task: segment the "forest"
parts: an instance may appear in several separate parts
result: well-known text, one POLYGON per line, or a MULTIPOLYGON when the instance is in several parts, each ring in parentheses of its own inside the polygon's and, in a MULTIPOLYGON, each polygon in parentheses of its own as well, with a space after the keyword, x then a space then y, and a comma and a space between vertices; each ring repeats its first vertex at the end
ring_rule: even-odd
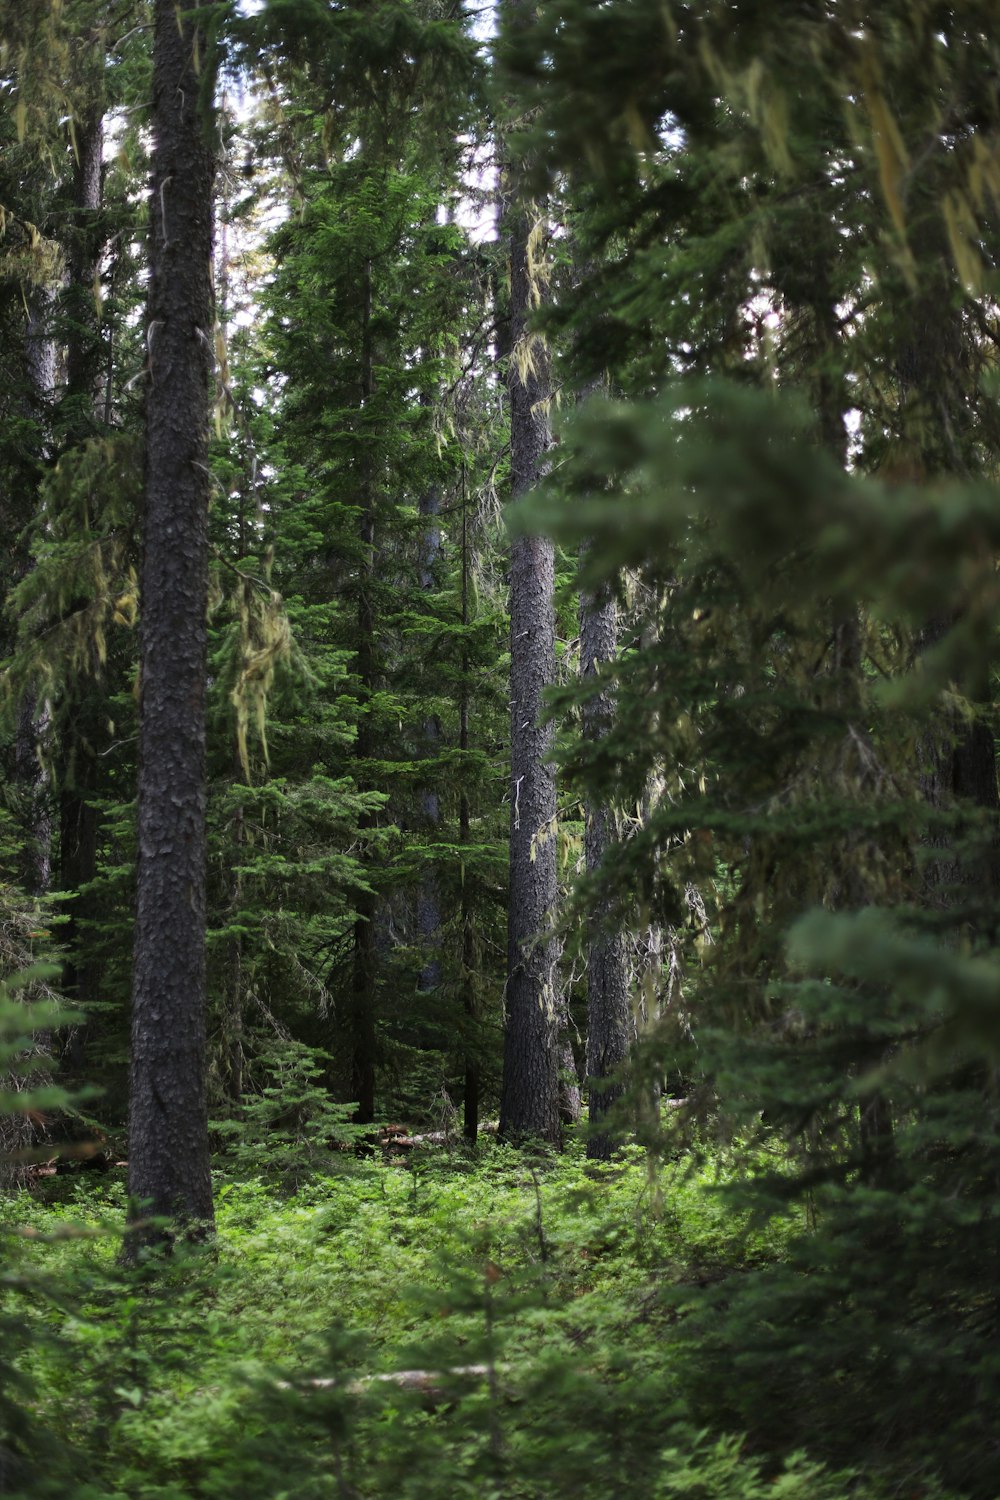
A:
POLYGON ((1000 32, 992 0, 30 0, 0 1, 0 1495, 38 1500, 990 1500, 1000 1497, 1000 570, 1000 32))

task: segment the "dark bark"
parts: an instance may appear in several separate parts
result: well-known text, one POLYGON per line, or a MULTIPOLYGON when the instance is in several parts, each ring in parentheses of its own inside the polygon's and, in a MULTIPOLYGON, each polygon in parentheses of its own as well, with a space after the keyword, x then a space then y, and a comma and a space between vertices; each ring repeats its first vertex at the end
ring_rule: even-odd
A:
POLYGON ((351 1042, 352 1052, 351 1093, 356 1105, 354 1118, 357 1123, 367 1124, 374 1120, 375 1104, 376 1034, 374 1008, 377 974, 377 956, 375 932, 376 901, 373 895, 361 892, 356 900, 357 915, 354 927, 354 951, 351 996, 351 1042))
POLYGON ((213 1219, 206 1106, 205 936, 205 704, 209 475, 207 464, 213 311, 211 268, 214 165, 209 108, 202 102, 210 85, 205 33, 170 0, 157 0, 155 8, 148 357, 146 506, 142 586, 137 888, 129 1141, 129 1188, 133 1217, 148 1211, 178 1221, 193 1233, 209 1228, 213 1219))
MULTIPOLYGON (((961 902, 981 917, 973 924, 985 930, 994 924, 995 893, 1000 887, 1000 827, 995 816, 1000 808, 997 779, 995 738, 990 725, 979 720, 968 722, 953 714, 945 714, 921 745, 921 784, 929 805, 936 810, 958 812, 963 804, 993 814, 993 839, 978 838, 976 847, 962 847, 970 832, 970 820, 958 817, 947 832, 931 831, 925 841, 936 852, 924 865, 925 894, 933 905, 945 908, 961 902)), ((944 635, 953 622, 933 621, 922 634, 921 649, 926 650, 944 635)))
MULTIPOLYGON (((66 441, 80 444, 102 419, 104 370, 100 334, 100 313, 95 291, 106 234, 101 222, 104 130, 103 98, 99 98, 88 116, 78 121, 76 131, 77 156, 74 187, 74 217, 68 261, 69 275, 63 310, 66 321, 66 383, 62 423, 66 441)), ((85 1073, 87 1035, 86 1006, 97 996, 94 964, 88 960, 84 924, 93 917, 92 899, 85 888, 96 876, 99 818, 90 801, 96 781, 96 747, 102 733, 97 724, 93 690, 73 714, 66 715, 62 729, 63 761, 69 769, 59 796, 60 851, 59 860, 59 889, 75 893, 62 934, 67 953, 63 978, 64 991, 85 1017, 67 1039, 67 1059, 75 1075, 85 1073)), ((94 660, 95 678, 101 674, 94 660)))
MULTIPOLYGON (((356 1104, 355 1120, 359 1123, 372 1123, 375 1111, 377 955, 375 929, 377 902, 373 892, 359 892, 356 901, 350 1019, 351 1047, 351 1092, 356 1104)), ((363 790, 369 789, 369 764, 375 749, 369 708, 375 685, 375 644, 376 616, 374 595, 375 513, 374 478, 371 467, 369 434, 362 432, 362 505, 360 521, 361 560, 359 570, 357 618, 358 638, 355 672, 360 687, 361 707, 355 752, 359 763, 358 786, 363 790)), ((363 430, 371 419, 370 405, 374 390, 374 353, 372 345, 372 266, 366 262, 363 286, 360 419, 363 430)), ((375 815, 367 812, 361 819, 361 830, 374 827, 375 815)))
MULTIPOLYGON (((441 916, 437 882, 433 869, 427 869, 421 876, 417 896, 417 931, 421 946, 429 955, 419 975, 419 989, 425 991, 437 987, 441 981, 441 962, 433 953, 440 940, 441 916)), ((441 535, 439 521, 441 498, 437 485, 431 485, 419 497, 419 513, 424 521, 421 543, 419 582, 422 591, 429 592, 435 587, 438 558, 441 550, 441 535)), ((421 808, 426 831, 433 833, 440 827, 440 800, 433 785, 425 785, 421 792, 421 808)), ((422 728, 423 752, 429 758, 435 757, 440 749, 441 726, 437 717, 431 713, 424 721, 422 728)), ((428 399, 422 399, 422 404, 429 405, 428 399)))
POLYGON ((893 1116, 890 1104, 884 1093, 873 1089, 861 1099, 858 1106, 861 1180, 869 1187, 889 1189, 898 1183, 898 1161, 895 1144, 893 1116))
MULTIPOLYGON (((474 1144, 478 1138, 481 1083, 479 1036, 479 1008, 476 984, 473 912, 468 871, 463 872, 461 896, 462 955, 461 986, 465 1028, 464 1090, 463 1099, 463 1132, 465 1139, 474 1144)), ((461 608, 463 632, 461 691, 459 709, 459 745, 464 770, 465 755, 470 745, 470 667, 467 630, 470 620, 469 597, 469 554, 468 513, 465 470, 463 465, 462 478, 461 578, 461 608)), ((465 849, 471 841, 471 812, 468 792, 463 775, 459 808, 459 840, 465 849)))
POLYGON ((19 865, 20 882, 27 893, 36 896, 44 894, 51 888, 51 848, 52 838, 51 797, 48 781, 37 752, 47 730, 47 713, 33 692, 24 692, 19 705, 15 742, 14 770, 21 795, 21 823, 23 842, 19 865))
MULTIPOLYGON (((894 371, 898 387, 898 463, 905 480, 977 473, 980 435, 974 393, 977 379, 974 357, 953 298, 948 256, 937 214, 931 214, 914 240, 924 257, 922 281, 903 325, 905 333, 895 354, 894 371)), ((993 813, 993 848, 971 854, 961 847, 965 830, 960 820, 949 834, 930 833, 928 844, 943 851, 925 865, 926 893, 933 904, 948 906, 960 899, 981 905, 982 919, 973 925, 993 927, 993 898, 1000 883, 996 817, 998 798, 995 743, 992 729, 981 719, 967 721, 944 709, 921 747, 921 782, 932 808, 959 810, 962 803, 993 813)), ((935 646, 958 622, 959 614, 946 602, 924 626, 917 645, 920 654, 935 646)), ((971 703, 985 709, 992 699, 987 674, 972 664, 958 686, 971 703)))
MULTIPOLYGON (((552 761, 553 725, 543 723, 545 690, 555 679, 554 548, 546 537, 519 535, 512 542, 510 587, 511 687, 510 878, 505 1036, 499 1134, 508 1139, 538 1138, 556 1145, 560 1140, 559 1067, 558 947, 551 931, 557 897, 556 784, 552 761)), ((501 203, 501 229, 510 253, 510 356, 508 364, 511 440, 511 498, 515 505, 543 475, 550 443, 547 404, 550 396, 549 353, 528 326, 534 301, 529 246, 535 215, 520 193, 515 164, 508 168, 501 203)), ((512 12, 520 7, 506 0, 512 12)))
MULTIPOLYGON (((609 1160, 615 1138, 605 1119, 624 1092, 624 1070, 629 1054, 632 1025, 629 992, 627 948, 623 932, 611 924, 609 902, 598 898, 593 914, 588 953, 588 1004, 587 1065, 590 1127, 586 1149, 589 1158, 609 1160)), ((613 595, 607 589, 595 596, 585 592, 580 601, 580 644, 581 674, 585 682, 592 681, 602 666, 614 658, 617 642, 617 606, 613 595)), ((606 853, 615 836, 613 812, 606 798, 590 797, 585 808, 585 866, 588 875, 598 878, 606 853)), ((614 714, 611 693, 606 687, 588 697, 583 710, 583 735, 596 742, 606 734, 614 714)))
POLYGON ((72 1072, 79 1077, 85 1072, 87 1037, 87 1004, 97 996, 97 976, 92 959, 88 959, 85 924, 93 915, 93 900, 86 888, 96 875, 99 820, 97 810, 89 799, 92 794, 89 784, 94 765, 88 748, 79 744, 79 735, 71 785, 64 787, 59 797, 59 890, 75 893, 67 909, 67 920, 61 935, 67 954, 63 969, 63 989, 73 1007, 78 1008, 83 1018, 70 1034, 66 1044, 66 1058, 72 1072))
MULTIPOLYGON (((230 827, 232 851, 229 884, 229 920, 234 929, 227 938, 222 1027, 222 1068, 226 1095, 238 1111, 243 1099, 245 1066, 244 987, 244 948, 240 926, 244 894, 242 868, 245 856, 246 823, 243 805, 235 807, 230 827)), ((244 775, 239 746, 234 734, 232 746, 232 772, 234 783, 239 783, 244 775)), ((242 563, 246 556, 245 520, 241 500, 238 519, 240 536, 238 555, 242 563)), ((252 585, 244 581, 240 586, 248 590, 252 585)))

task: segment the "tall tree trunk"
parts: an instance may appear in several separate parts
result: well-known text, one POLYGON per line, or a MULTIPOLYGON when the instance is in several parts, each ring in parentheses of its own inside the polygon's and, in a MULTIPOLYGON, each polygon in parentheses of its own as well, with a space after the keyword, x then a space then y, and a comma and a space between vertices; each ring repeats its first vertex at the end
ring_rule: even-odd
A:
MULTIPOLYGON (((813 402, 818 415, 821 444, 845 471, 848 465, 846 413, 851 403, 841 366, 842 359, 841 340, 834 301, 820 278, 810 309, 816 331, 813 402)), ((895 1176, 896 1160, 892 1112, 889 1100, 880 1089, 867 1090, 857 1105, 858 1133, 861 1178, 869 1187, 888 1186, 895 1176)), ((835 601, 832 613, 832 671, 839 677, 846 702, 855 703, 863 671, 860 619, 856 605, 846 608, 835 601)), ((838 905, 845 910, 855 909, 869 898, 861 875, 852 890, 850 882, 839 894, 838 905)), ((860 855, 852 864, 864 870, 871 862, 860 855)))
MULTIPOLYGON (((461 990, 465 1025, 463 1119, 464 1138, 474 1144, 478 1138, 481 1080, 478 995, 476 984, 473 908, 468 870, 463 866, 461 897, 461 990)), ((471 816, 470 801, 465 779, 465 754, 470 746, 470 666, 467 628, 470 622, 468 506, 464 463, 462 473, 461 573, 461 612, 463 631, 459 717, 459 747, 462 757, 463 776, 459 809, 459 840, 462 848, 466 850, 471 840, 471 816)))
MULTIPOLYGON (((20 817, 23 840, 19 876, 27 892, 38 896, 51 888, 52 827, 50 787, 38 752, 48 730, 48 710, 34 689, 27 689, 18 706, 14 753, 14 772, 22 795, 20 817)), ((32 286, 28 295, 24 350, 29 396, 25 403, 25 414, 39 422, 42 434, 37 456, 40 463, 51 457, 51 421, 56 386, 57 352, 53 323, 57 293, 52 285, 32 286)), ((20 545, 17 574, 24 577, 34 564, 20 545)))
POLYGON ((64 312, 68 320, 66 358, 66 401, 72 404, 69 416, 73 437, 82 438, 99 421, 104 391, 104 373, 100 335, 100 311, 97 282, 106 235, 101 221, 104 130, 103 100, 77 125, 77 157, 74 187, 74 219, 71 252, 68 259, 69 278, 64 300, 64 312))
MULTIPOLYGON (((156 0, 154 27, 153 130, 154 139, 150 237, 151 263, 147 341, 148 354, 146 511, 142 581, 137 893, 133 994, 129 1153, 130 1215, 165 1215, 195 1233, 210 1227, 213 1219, 206 1104, 205 933, 206 764, 205 760, 206 632, 209 477, 207 465, 213 315, 211 271, 214 166, 211 111, 202 101, 211 84, 204 29, 171 0, 156 0)), ((132 1254, 139 1239, 170 1237, 160 1229, 131 1235, 132 1254)))
MULTIPOLYGON (((358 786, 369 789, 370 763, 375 748, 371 717, 371 702, 375 687, 375 637, 376 623, 374 593, 375 497, 370 451, 372 414, 369 406, 374 392, 374 354, 372 344, 372 265, 367 260, 364 271, 361 375, 362 505, 360 523, 361 557, 357 610, 358 644, 355 671, 360 683, 362 711, 358 723, 356 753, 359 764, 358 786)), ((351 1034, 351 1092, 356 1104, 356 1122, 371 1123, 375 1110, 377 956, 375 930, 377 902, 374 892, 359 892, 356 901, 350 1022, 351 1034)), ((375 814, 364 813, 360 825, 363 830, 374 826, 375 814)))
POLYGON ((71 759, 64 770, 67 780, 59 796, 59 888, 75 896, 68 906, 67 919, 63 932, 66 956, 63 968, 63 989, 72 1005, 80 1005, 81 1022, 73 1028, 67 1040, 65 1057, 71 1071, 79 1078, 85 1072, 87 1039, 87 1003, 96 997, 97 979, 92 959, 88 960, 84 924, 94 915, 92 900, 86 888, 96 875, 99 822, 97 810, 89 799, 93 766, 93 748, 77 723, 73 723, 71 759))
MULTIPOLYGON (((589 1158, 607 1160, 611 1154, 614 1136, 605 1123, 607 1114, 624 1092, 623 1071, 629 1055, 632 1024, 629 994, 627 946, 621 929, 609 925, 609 905, 605 900, 597 899, 588 949, 588 1006, 587 1061, 590 1129, 586 1149, 589 1158)), ((602 666, 614 659, 617 643, 617 605, 612 593, 605 589, 596 595, 583 592, 580 603, 580 653, 582 678, 592 681, 602 666)), ((591 797, 585 808, 585 863, 587 874, 597 878, 614 835, 613 812, 606 799, 591 797)), ((605 687, 588 698, 583 710, 583 731, 588 740, 600 740, 608 731, 614 710, 610 692, 605 687)))
POLYGON ((30 388, 35 405, 34 412, 42 423, 44 434, 42 448, 44 455, 50 452, 51 428, 51 410, 55 393, 58 362, 54 323, 58 295, 57 288, 51 284, 41 284, 32 287, 28 295, 28 317, 25 336, 25 359, 30 388))
MULTIPOLYGON (((419 977, 419 988, 424 991, 435 988, 441 982, 441 963, 433 951, 440 942, 441 914, 437 880, 433 869, 428 867, 421 875, 417 895, 417 930, 419 940, 427 956, 419 977)), ((441 550, 441 535, 439 517, 441 502, 440 488, 432 483, 419 497, 419 513, 424 522, 420 545, 419 587, 427 594, 435 588, 437 563, 441 550)), ((440 826, 440 799, 433 785, 428 784, 421 790, 421 808, 426 832, 436 833, 440 826)), ((440 747, 441 727, 437 715, 429 714, 422 725, 423 752, 430 758, 437 755, 440 747)), ((422 395, 420 405, 428 407, 431 403, 429 395, 422 395)))
MULTIPOLYGON (((913 231, 914 246, 921 257, 922 280, 905 317, 904 335, 894 353, 893 370, 899 391, 897 458, 905 479, 974 474, 981 464, 974 406, 967 397, 972 370, 968 338, 954 297, 948 250, 936 205, 923 224, 913 231)), ((928 802, 934 808, 952 809, 964 802, 995 814, 998 807, 996 748, 991 727, 980 719, 966 721, 945 708, 921 748, 921 777, 928 802)), ((941 855, 926 862, 926 894, 931 903, 946 906, 977 899, 983 916, 973 924, 981 928, 994 925, 993 909, 1000 876, 996 833, 992 848, 971 859, 961 847, 961 825, 946 835, 930 834, 928 845, 941 847, 941 855)), ((957 616, 946 605, 924 624, 918 644, 920 654, 934 647, 955 625, 957 616)), ((958 687, 972 703, 984 708, 992 701, 987 671, 972 668, 958 687)))
POLYGON ((48 716, 45 706, 40 704, 34 690, 25 690, 19 703, 14 748, 14 771, 22 798, 20 817, 23 841, 19 862, 20 883, 28 894, 39 896, 51 890, 52 827, 50 786, 39 755, 39 748, 47 734, 48 716))
MULTIPOLYGON (((537 1138, 555 1144, 560 1140, 558 1041, 558 947, 551 930, 557 899, 556 793, 552 725, 543 723, 543 694, 555 678, 554 549, 550 539, 520 534, 512 542, 510 595, 511 688, 510 878, 505 1036, 499 1133, 507 1139, 537 1138)), ((547 405, 550 395, 549 352, 528 325, 540 289, 531 253, 536 214, 521 191, 516 164, 509 164, 501 192, 501 229, 510 257, 510 353, 508 373, 511 439, 511 499, 516 505, 544 473, 550 439, 547 405)), ((516 20, 522 0, 507 0, 508 10, 516 20)))
MULTIPOLYGON (((99 96, 90 114, 76 123, 77 156, 74 189, 74 219, 64 311, 66 322, 66 384, 63 427, 69 442, 81 443, 103 418, 104 375, 96 282, 106 235, 101 223, 104 128, 104 100, 99 96)), ((70 999, 84 1008, 95 997, 96 975, 87 958, 84 925, 93 915, 91 899, 84 889, 96 877, 99 818, 90 800, 94 792, 99 721, 106 718, 100 681, 84 688, 78 711, 66 716, 62 730, 64 775, 59 797, 59 889, 75 893, 63 934, 67 953, 62 984, 70 999)), ((77 1076, 85 1071, 87 1019, 72 1031, 67 1044, 67 1060, 77 1076)), ((95 660, 95 679, 101 676, 95 660)))

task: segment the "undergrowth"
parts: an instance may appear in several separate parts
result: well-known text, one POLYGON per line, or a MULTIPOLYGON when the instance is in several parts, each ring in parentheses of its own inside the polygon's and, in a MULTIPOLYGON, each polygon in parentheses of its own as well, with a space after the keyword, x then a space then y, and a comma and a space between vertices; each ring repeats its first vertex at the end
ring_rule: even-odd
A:
POLYGON ((780 1463, 753 1454, 737 1435, 694 1430, 676 1357, 684 1295, 781 1258, 789 1224, 757 1228, 713 1191, 721 1169, 651 1171, 639 1149, 626 1150, 610 1168, 588 1164, 578 1153, 535 1163, 495 1145, 472 1156, 428 1150, 395 1162, 345 1157, 341 1169, 288 1188, 221 1169, 216 1180, 218 1237, 211 1249, 182 1249, 168 1262, 126 1271, 117 1262, 125 1187, 113 1178, 58 1178, 45 1195, 21 1193, 0 1208, 4 1240, 30 1269, 33 1290, 20 1298, 40 1423, 59 1433, 64 1452, 42 1455, 28 1495, 75 1495, 81 1500, 203 1500, 335 1497, 339 1500, 585 1497, 833 1497, 881 1493, 848 1475, 831 1475, 799 1454, 780 1463))

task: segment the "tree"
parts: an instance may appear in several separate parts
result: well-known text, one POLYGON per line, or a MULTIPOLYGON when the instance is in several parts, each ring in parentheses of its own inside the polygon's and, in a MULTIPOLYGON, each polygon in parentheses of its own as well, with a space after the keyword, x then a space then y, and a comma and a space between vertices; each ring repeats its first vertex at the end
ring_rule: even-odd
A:
MULTIPOLYGON (((500 1134, 514 1140, 532 1137, 556 1144, 560 1139, 558 1055, 559 1012, 558 946, 553 932, 557 896, 556 783, 552 757, 554 730, 545 713, 545 692, 555 681, 554 547, 548 537, 519 533, 512 539, 510 564, 511 722, 509 915, 503 1075, 500 1134)), ((516 141, 508 140, 501 180, 500 233, 510 267, 508 385, 510 408, 510 499, 516 507, 544 474, 551 440, 548 409, 551 398, 548 349, 532 326, 532 314, 541 296, 545 231, 544 212, 528 197, 516 141)), ((521 0, 509 0, 506 17, 511 28, 525 25, 521 0)))
MULTIPOLYGON (((615 834, 614 805, 607 788, 588 796, 585 806, 584 854, 586 875, 591 879, 592 912, 587 957, 587 1067, 590 1129, 586 1148, 588 1157, 608 1160, 613 1138, 604 1118, 626 1091, 623 1075, 630 1048, 632 1021, 626 935, 614 912, 613 904, 599 893, 606 859, 615 834)), ((587 689, 614 660, 617 648, 618 605, 611 589, 606 583, 593 592, 583 590, 580 599, 580 656, 583 685, 587 689)), ((584 735, 599 756, 600 743, 613 722, 614 704, 610 687, 587 693, 582 708, 584 735)))
POLYGON ((129 1132, 129 1185, 133 1220, 150 1211, 201 1231, 212 1224, 205 1072, 205 723, 209 473, 207 459, 214 320, 211 269, 214 171, 211 100, 216 59, 204 20, 180 14, 172 0, 157 0, 154 11, 153 166, 151 197, 151 270, 148 319, 146 502, 142 575, 138 848, 129 1132))
POLYGON ((911 1474, 943 1467, 948 1482, 985 1496, 996 1486, 991 1440, 993 1314, 980 1318, 995 1249, 997 1015, 975 1007, 996 981, 995 596, 997 431, 987 386, 997 338, 992 279, 997 243, 996 109, 981 6, 894 5, 851 17, 790 2, 677 8, 669 22, 655 5, 543 6, 524 69, 550 161, 594 197, 593 236, 607 257, 564 320, 592 374, 607 367, 616 399, 582 411, 561 433, 561 471, 536 522, 572 545, 591 539, 584 576, 592 589, 635 569, 647 585, 648 646, 615 664, 615 715, 600 760, 578 743, 567 766, 595 796, 610 762, 621 797, 636 800, 651 770, 665 783, 648 825, 611 853, 605 888, 634 921, 646 904, 677 928, 687 966, 681 997, 654 1042, 660 1066, 683 1059, 689 1107, 663 1121, 666 1149, 698 1148, 683 1122, 709 1119, 781 1155, 773 1172, 755 1161, 733 1200, 780 1216, 795 1202, 808 1218, 782 1269, 730 1280, 685 1320, 697 1418, 758 1431, 773 1448, 792 1452, 807 1431, 829 1459, 871 1462, 903 1433, 911 1474), (964 1436, 941 1447, 941 1411, 964 1436))

